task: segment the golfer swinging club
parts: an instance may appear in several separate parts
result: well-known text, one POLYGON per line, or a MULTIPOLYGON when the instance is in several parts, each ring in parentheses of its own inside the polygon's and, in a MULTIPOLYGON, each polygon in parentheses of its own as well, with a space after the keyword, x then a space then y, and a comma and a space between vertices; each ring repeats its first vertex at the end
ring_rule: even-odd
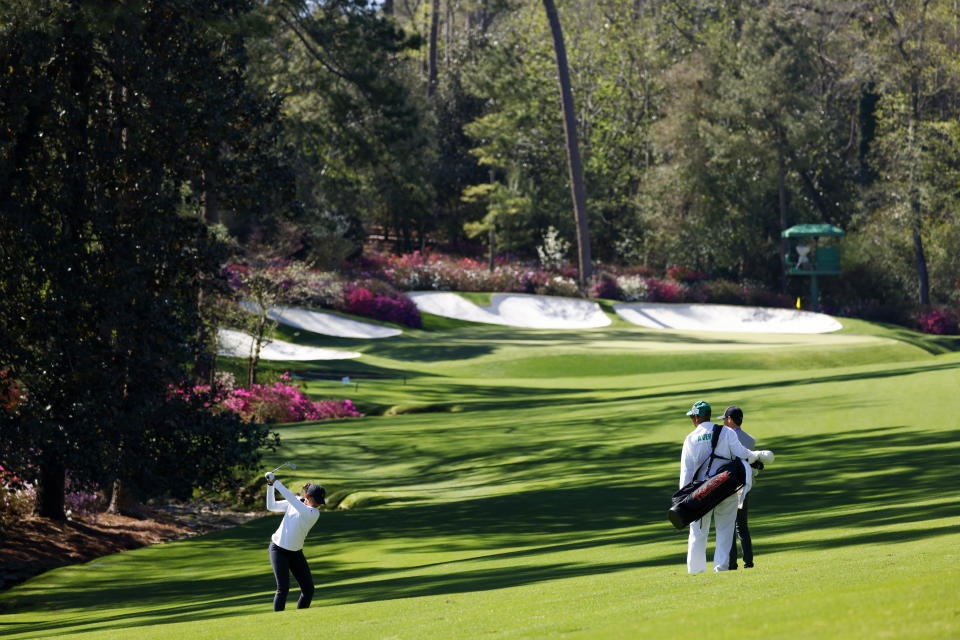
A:
POLYGON ((281 523, 271 538, 269 549, 269 555, 277 586, 274 598, 274 611, 284 610, 289 588, 289 574, 293 573, 301 591, 297 605, 298 609, 309 608, 314 592, 314 585, 311 573, 303 552, 304 539, 319 517, 319 506, 325 504, 325 489, 317 484, 303 484, 304 499, 300 499, 281 483, 272 472, 266 474, 268 484, 266 506, 270 512, 285 513, 281 523), (278 490, 286 500, 275 501, 274 489, 278 490))

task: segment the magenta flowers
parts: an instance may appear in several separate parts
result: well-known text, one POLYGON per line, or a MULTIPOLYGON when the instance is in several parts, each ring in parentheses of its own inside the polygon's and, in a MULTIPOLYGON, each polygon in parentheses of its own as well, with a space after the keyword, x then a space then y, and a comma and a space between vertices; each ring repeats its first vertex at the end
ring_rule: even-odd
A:
POLYGON ((337 400, 329 399, 316 401, 309 398, 298 384, 294 383, 288 373, 284 373, 279 380, 271 384, 255 384, 249 387, 234 387, 232 376, 220 376, 215 386, 205 385, 170 387, 169 396, 185 402, 193 402, 204 409, 217 413, 228 411, 239 415, 243 421, 260 423, 314 421, 344 418, 362 417, 363 415, 349 399, 337 400))

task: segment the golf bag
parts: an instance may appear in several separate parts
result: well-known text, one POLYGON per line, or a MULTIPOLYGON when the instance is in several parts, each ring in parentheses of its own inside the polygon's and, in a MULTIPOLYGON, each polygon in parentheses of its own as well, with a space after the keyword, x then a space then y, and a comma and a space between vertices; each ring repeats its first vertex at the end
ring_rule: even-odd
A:
MULTIPOLYGON (((703 480, 694 480, 677 491, 672 498, 672 504, 668 512, 669 521, 679 530, 686 527, 692 522, 701 518, 725 499, 733 494, 746 483, 746 472, 742 459, 734 458, 720 467, 714 475, 703 480)), ((706 463, 708 471, 712 462, 717 457, 715 451, 723 426, 715 423, 711 441, 711 452, 706 463)), ((698 476, 702 465, 693 476, 698 476)))

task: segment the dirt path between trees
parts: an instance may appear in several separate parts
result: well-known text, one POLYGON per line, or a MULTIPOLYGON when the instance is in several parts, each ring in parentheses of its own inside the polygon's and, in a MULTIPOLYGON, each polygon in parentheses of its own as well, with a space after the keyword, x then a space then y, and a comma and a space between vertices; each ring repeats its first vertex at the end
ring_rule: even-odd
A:
POLYGON ((200 505, 163 505, 145 509, 148 518, 140 519, 105 513, 99 514, 95 521, 89 519, 66 521, 56 521, 44 518, 28 517, 3 528, 0 532, 0 591, 8 589, 32 577, 58 567, 85 562, 105 555, 168 541, 187 538, 238 525, 265 514, 261 512, 233 512, 220 510, 214 504, 200 505))

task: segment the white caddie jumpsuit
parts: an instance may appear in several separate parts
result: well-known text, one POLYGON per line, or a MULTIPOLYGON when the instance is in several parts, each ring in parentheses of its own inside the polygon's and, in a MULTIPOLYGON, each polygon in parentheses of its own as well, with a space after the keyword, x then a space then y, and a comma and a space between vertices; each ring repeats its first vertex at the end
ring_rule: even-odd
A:
MULTIPOLYGON (((715 451, 716 457, 708 469, 706 464, 695 479, 694 475, 710 454, 714 422, 706 421, 697 426, 686 438, 682 447, 680 482, 681 488, 694 480, 708 477, 729 460, 739 457, 753 463, 758 454, 743 447, 733 429, 723 426, 715 451)), ((701 573, 706 570, 706 550, 711 518, 715 519, 716 532, 714 562, 714 571, 727 571, 729 563, 729 550, 735 531, 736 514, 738 503, 738 496, 735 492, 700 519, 691 523, 688 541, 687 562, 688 574, 701 573)))

